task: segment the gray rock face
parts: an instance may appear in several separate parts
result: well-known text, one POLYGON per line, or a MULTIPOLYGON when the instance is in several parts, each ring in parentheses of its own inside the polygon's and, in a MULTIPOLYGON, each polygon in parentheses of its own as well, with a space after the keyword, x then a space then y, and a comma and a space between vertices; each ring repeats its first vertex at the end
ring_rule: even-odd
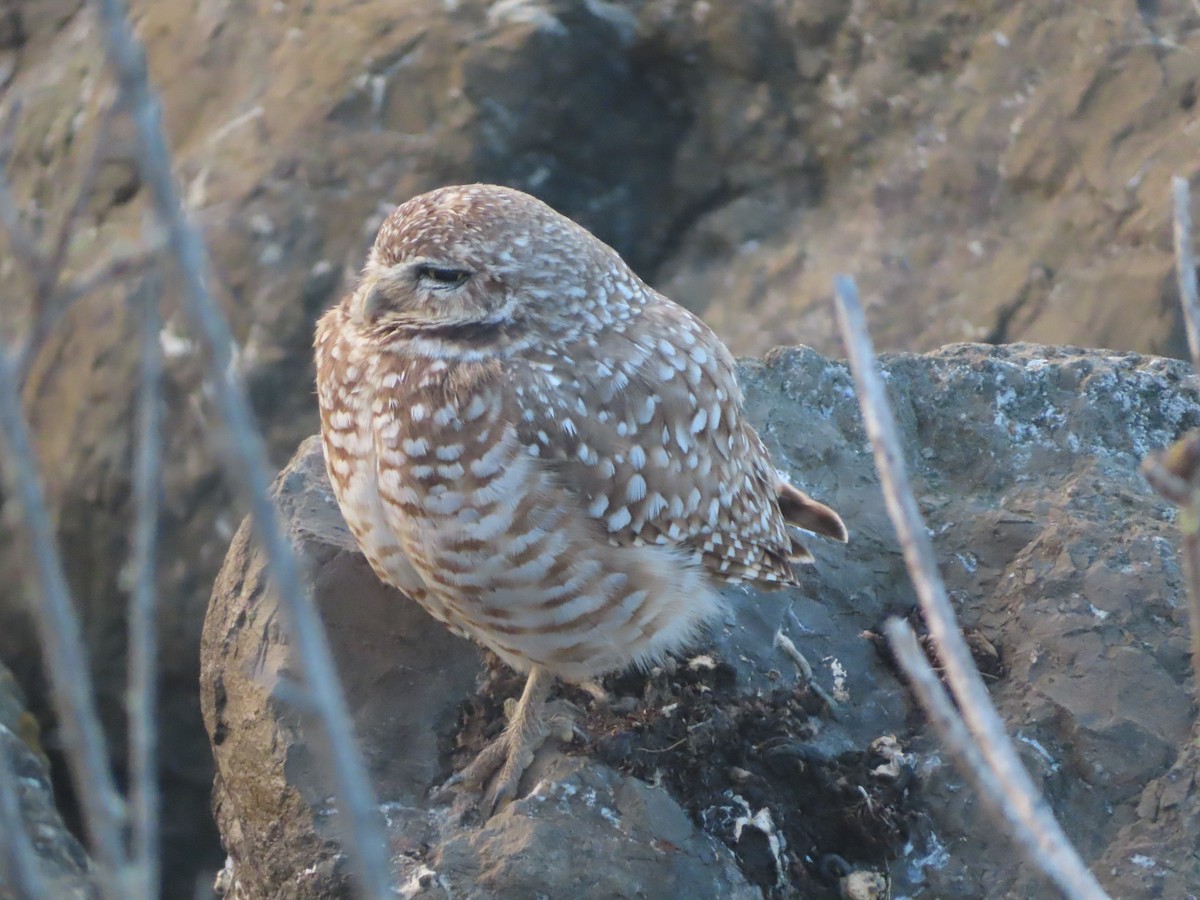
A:
MULTIPOLYGON (((912 712, 872 634, 887 615, 911 613, 913 599, 884 509, 845 366, 798 347, 742 365, 748 408, 782 471, 843 514, 852 534, 848 546, 811 541, 819 561, 795 591, 761 595, 731 590, 729 615, 710 641, 663 671, 612 680, 613 709, 583 714, 590 742, 544 750, 523 784, 524 797, 485 824, 454 806, 430 806, 427 794, 499 720, 495 680, 473 701, 483 667, 477 652, 378 582, 348 542, 326 483, 316 439, 305 442, 277 484, 279 500, 316 589, 388 825, 397 882, 409 896, 513 896, 837 896, 829 859, 889 870, 895 892, 966 898, 1039 892, 912 712), (895 734, 918 778, 899 787, 880 772, 876 738, 895 734), (789 637, 813 665, 815 684, 839 706, 832 713, 774 644, 778 632, 789 637), (846 823, 885 820, 889 826, 850 832, 846 823)), ((1184 364, 1156 358, 1035 346, 955 345, 925 356, 895 355, 883 360, 915 484, 963 625, 988 652, 994 699, 1067 831, 1113 889, 1153 882, 1195 894, 1200 884, 1189 857, 1200 798, 1183 755, 1196 709, 1188 686, 1187 635, 1171 511, 1154 497, 1136 470, 1143 455, 1200 423, 1200 398, 1184 364)), ((310 727, 288 698, 294 663, 245 523, 232 544, 208 610, 202 653, 202 703, 217 765, 214 805, 236 883, 247 896, 342 896, 346 875, 310 727)))
MULTIPOLYGON (((36 858, 46 896, 74 900, 90 900, 99 896, 98 888, 89 871, 90 863, 80 843, 65 826, 56 806, 50 777, 48 761, 40 743, 37 721, 27 709, 24 696, 9 670, 0 663, 0 765, 6 766, 15 778, 22 825, 36 858)), ((16 897, 13 866, 8 854, 12 845, 6 837, 0 840, 0 898, 16 897)))
MULTIPOLYGON (((475 646, 454 636, 404 596, 380 583, 359 554, 345 548, 349 538, 326 480, 319 440, 307 439, 277 483, 277 495, 312 580, 329 632, 359 736, 384 807, 399 882, 407 894, 480 897, 577 896, 757 896, 737 871, 730 853, 698 830, 665 792, 596 764, 555 755, 534 771, 532 793, 481 827, 457 828, 448 808, 430 808, 426 794, 445 772, 439 753, 454 725, 459 704, 472 693, 483 666, 475 646)), ((213 805, 234 865, 236 889, 255 897, 321 897, 348 890, 325 789, 327 782, 314 757, 314 730, 286 699, 296 671, 259 556, 249 544, 248 523, 242 524, 216 586, 204 630, 202 662, 202 702, 218 768, 213 805)))

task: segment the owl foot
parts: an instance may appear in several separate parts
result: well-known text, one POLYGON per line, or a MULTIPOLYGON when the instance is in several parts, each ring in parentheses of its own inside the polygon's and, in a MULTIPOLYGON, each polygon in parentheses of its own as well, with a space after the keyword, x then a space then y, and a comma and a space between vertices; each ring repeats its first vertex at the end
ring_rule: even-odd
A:
POLYGON ((520 780, 534 758, 535 753, 549 737, 553 736, 565 742, 572 738, 576 727, 573 718, 565 712, 548 710, 546 700, 553 678, 546 670, 535 666, 531 671, 520 699, 504 704, 508 723, 503 733, 486 747, 461 771, 450 778, 435 794, 434 800, 445 799, 451 790, 462 789, 472 792, 481 792, 487 784, 480 807, 485 817, 490 817, 515 797, 520 780))
POLYGON ((577 687, 590 696, 594 710, 608 712, 611 707, 611 698, 608 692, 598 680, 588 680, 577 683, 577 687))

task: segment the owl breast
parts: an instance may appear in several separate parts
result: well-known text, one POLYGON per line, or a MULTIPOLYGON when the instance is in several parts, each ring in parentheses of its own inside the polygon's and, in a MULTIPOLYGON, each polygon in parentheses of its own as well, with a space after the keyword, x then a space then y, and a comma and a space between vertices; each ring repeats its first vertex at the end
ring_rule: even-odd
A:
POLYGON ((434 616, 479 641, 520 671, 539 664, 560 677, 580 679, 654 658, 691 638, 721 607, 694 554, 661 546, 620 546, 606 539, 604 526, 585 511, 578 493, 563 485, 535 447, 520 441, 518 425, 525 416, 511 388, 511 374, 499 361, 460 363, 375 353, 369 364, 356 358, 349 344, 334 336, 319 349, 320 395, 327 462, 333 487, 350 526, 379 576, 410 594, 434 616))

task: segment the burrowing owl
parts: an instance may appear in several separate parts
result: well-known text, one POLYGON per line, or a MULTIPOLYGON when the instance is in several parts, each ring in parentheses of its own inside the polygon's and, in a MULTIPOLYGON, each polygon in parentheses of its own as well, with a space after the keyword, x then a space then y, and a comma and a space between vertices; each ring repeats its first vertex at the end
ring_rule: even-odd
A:
POLYGON ((317 382, 326 462, 340 508, 377 575, 409 594, 438 619, 487 647, 530 677, 503 735, 459 777, 480 786, 496 772, 487 799, 491 809, 513 795, 522 772, 549 731, 542 710, 553 676, 576 681, 656 659, 687 642, 724 608, 715 582, 793 585, 791 563, 812 559, 786 528, 789 523, 842 541, 847 535, 839 515, 779 478, 759 437, 745 419, 729 350, 702 321, 640 281, 611 247, 527 194, 493 185, 442 188, 405 202, 383 224, 355 289, 320 320, 316 339, 317 382))

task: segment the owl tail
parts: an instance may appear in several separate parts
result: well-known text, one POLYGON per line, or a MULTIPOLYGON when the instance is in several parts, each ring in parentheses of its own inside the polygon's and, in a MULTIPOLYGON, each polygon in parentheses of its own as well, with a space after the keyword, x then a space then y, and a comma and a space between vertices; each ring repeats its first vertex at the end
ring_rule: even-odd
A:
MULTIPOLYGON (((780 509, 788 524, 844 543, 848 540, 848 534, 842 519, 832 508, 813 499, 803 492, 784 481, 779 481, 777 488, 777 498, 780 509)), ((811 562, 813 558, 805 547, 793 537, 789 560, 794 563, 804 563, 811 562)))

